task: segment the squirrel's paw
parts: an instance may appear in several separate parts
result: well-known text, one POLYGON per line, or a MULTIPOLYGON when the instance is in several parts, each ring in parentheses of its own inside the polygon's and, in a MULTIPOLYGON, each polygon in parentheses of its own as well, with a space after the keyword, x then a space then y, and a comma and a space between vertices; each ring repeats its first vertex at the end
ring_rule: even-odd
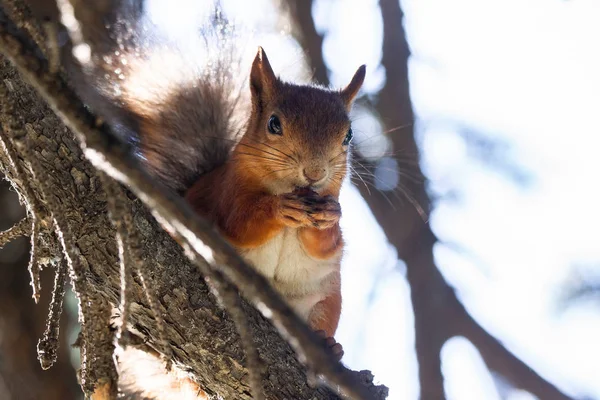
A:
POLYGON ((341 215, 341 208, 339 202, 332 196, 327 196, 314 199, 308 212, 314 221, 313 226, 318 229, 326 229, 330 228, 339 222, 341 215))
POLYGON ((327 337, 325 330, 321 330, 314 332, 324 340, 326 345, 332 352, 337 361, 341 360, 344 354, 344 351, 342 345, 336 341, 334 337, 327 337))
POLYGON ((341 209, 338 201, 332 196, 326 196, 322 197, 313 192, 308 194, 290 193, 281 196, 280 215, 286 225, 294 227, 312 227, 320 229, 326 229, 331 227, 338 223, 341 216, 341 209))
POLYGON ((288 193, 290 194, 280 195, 279 217, 285 225, 295 228, 311 226, 314 226, 315 222, 313 218, 309 213, 309 208, 305 198, 295 193, 288 193))

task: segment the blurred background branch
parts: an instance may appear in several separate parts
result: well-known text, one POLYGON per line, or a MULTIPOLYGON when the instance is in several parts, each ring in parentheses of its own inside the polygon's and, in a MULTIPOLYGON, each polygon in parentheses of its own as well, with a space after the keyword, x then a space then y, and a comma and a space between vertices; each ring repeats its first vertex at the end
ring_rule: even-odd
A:
MULTIPOLYGON (((379 117, 392 145, 392 157, 396 157, 397 174, 399 178, 396 188, 391 191, 377 190, 378 182, 374 174, 363 176, 355 183, 390 242, 397 249, 398 257, 406 263, 406 276, 409 284, 414 315, 415 342, 419 371, 420 399, 439 399, 445 397, 444 383, 441 367, 441 350, 447 340, 458 335, 464 336, 476 346, 489 369, 499 373, 515 387, 526 390, 542 399, 570 399, 516 357, 484 329, 469 315, 435 265, 433 250, 437 240, 429 225, 430 202, 426 189, 426 180, 413 178, 424 176, 420 169, 419 150, 415 138, 416 132, 409 88, 408 65, 410 52, 403 26, 404 16, 398 0, 380 0, 379 4, 383 23, 383 54, 381 63, 386 73, 385 84, 373 101, 365 101, 379 117), (402 192, 399 197, 394 190, 402 192)), ((322 54, 323 36, 316 32, 313 23, 308 21, 312 1, 305 2, 290 0, 286 2, 292 11, 293 31, 307 53, 315 78, 320 84, 329 85, 327 70, 322 54)), ((466 134, 471 140, 476 139, 472 133, 466 134)), ((378 169, 377 161, 369 169, 378 169)))

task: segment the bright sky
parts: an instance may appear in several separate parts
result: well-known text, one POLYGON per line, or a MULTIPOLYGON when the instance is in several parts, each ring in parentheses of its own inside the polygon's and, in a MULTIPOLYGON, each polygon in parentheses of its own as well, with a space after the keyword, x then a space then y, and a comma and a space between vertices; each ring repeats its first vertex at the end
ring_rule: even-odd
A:
MULTIPOLYGON (((432 215, 432 226, 440 238, 464 250, 463 254, 441 244, 436 250, 436 259, 446 278, 458 289, 459 296, 479 322, 540 373, 573 395, 600 397, 600 385, 597 361, 600 357, 600 312, 595 304, 577 304, 561 313, 559 300, 576 264, 600 265, 599 227, 600 219, 600 190, 595 172, 600 170, 600 157, 596 156, 600 130, 600 47, 596 44, 600 34, 600 3, 593 1, 553 1, 407 0, 403 2, 409 41, 414 55, 410 65, 412 94, 422 141, 423 165, 434 194, 443 196, 432 215), (463 125, 489 139, 509 143, 501 158, 522 168, 533 178, 523 186, 472 156, 473 152, 456 127, 463 125)), ((416 399, 416 361, 411 353, 414 341, 408 291, 402 275, 388 260, 383 268, 373 271, 377 239, 365 241, 365 224, 371 223, 361 210, 345 214, 352 258, 348 257, 344 276, 346 311, 339 339, 352 347, 346 360, 354 368, 372 368, 381 381, 391 386, 391 399, 416 399), (371 291, 361 288, 379 276, 379 286, 371 291), (369 296, 374 296, 370 311, 363 306, 369 296)), ((328 2, 320 0, 315 7, 320 27, 330 29, 325 45, 327 62, 333 70, 333 82, 339 82, 350 74, 354 64, 379 60, 381 35, 377 1, 328 2), (339 24, 329 25, 332 15, 344 17, 339 24)), ((498 399, 493 382, 472 345, 462 338, 447 343, 442 354, 449 399, 498 399)), ((376 70, 367 79, 368 88, 380 86, 381 74, 376 70)), ((528 398, 521 392, 512 392, 510 399, 528 398)))
MULTIPOLYGON (((423 157, 423 168, 431 182, 432 193, 441 197, 432 215, 432 225, 437 235, 452 246, 439 245, 436 249, 437 264, 474 317, 532 367, 571 395, 600 397, 599 361, 600 355, 600 313, 597 304, 579 303, 560 311, 560 298, 577 265, 599 265, 600 187, 595 173, 600 170, 600 159, 597 155, 600 134, 600 3, 596 0, 453 0, 404 0, 405 24, 414 57, 410 63, 411 87, 423 157), (521 184, 490 166, 470 148, 458 129, 463 125, 484 138, 507 144, 498 160, 523 170, 530 179, 521 184)), ((390 400, 416 399, 418 392, 409 294, 402 267, 355 189, 349 188, 343 193, 344 225, 349 246, 343 273, 344 311, 337 338, 346 348, 344 362, 353 368, 368 368, 390 388, 390 400)), ((344 86, 359 64, 368 64, 365 91, 375 93, 385 81, 385 71, 378 65, 381 55, 381 19, 376 0, 317 0, 313 9, 317 28, 327 33, 323 48, 334 86, 344 86)), ((442 359, 449 399, 499 399, 493 379, 484 367, 475 348, 467 341, 456 337, 443 348, 442 359)), ((278 21, 270 0, 244 1, 223 1, 229 15, 260 31, 278 21)), ((275 35, 256 37, 263 44, 275 69, 293 76, 303 64, 297 48, 275 35)), ((156 1, 156 17, 179 28, 198 19, 197 3, 189 0, 168 1, 169 13, 156 1)), ((361 130, 377 132, 378 124, 367 118, 362 120, 361 130)), ((510 391, 501 395, 512 400, 532 398, 523 392, 510 391)), ((281 34, 290 27, 278 25, 281 34)))

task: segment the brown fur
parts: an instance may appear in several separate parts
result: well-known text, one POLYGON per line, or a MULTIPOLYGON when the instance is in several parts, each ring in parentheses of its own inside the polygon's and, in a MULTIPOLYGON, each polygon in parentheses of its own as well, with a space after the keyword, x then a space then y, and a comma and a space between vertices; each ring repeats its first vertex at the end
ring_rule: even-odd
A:
POLYGON ((228 35, 219 34, 221 28, 229 23, 221 19, 215 7, 215 15, 199 26, 200 37, 190 37, 188 42, 174 42, 163 32, 154 26, 144 13, 137 16, 126 14, 118 17, 132 24, 110 24, 110 35, 105 36, 107 43, 96 51, 93 63, 85 68, 68 63, 70 81, 86 104, 105 119, 115 134, 132 145, 134 152, 153 177, 166 186, 182 194, 202 175, 225 163, 239 136, 250 111, 247 90, 242 90, 245 78, 240 70, 241 50, 237 36, 232 32, 228 35))
MULTIPOLYGON (((259 49, 250 73, 250 85, 252 96, 252 109, 245 133, 229 159, 224 165, 200 177, 185 195, 197 212, 212 220, 233 245, 241 249, 250 249, 262 246, 286 228, 294 228, 307 254, 316 259, 329 260, 339 256, 344 243, 338 221, 341 215, 338 201, 341 185, 346 174, 347 148, 342 144, 350 128, 348 112, 364 78, 364 66, 358 70, 348 87, 339 92, 312 86, 300 86, 280 81, 274 74, 263 50, 259 49), (302 175, 302 168, 330 171, 328 179, 320 185, 311 185, 302 175), (267 131, 268 120, 275 114, 281 122, 282 135, 275 135, 267 131)), ((313 329, 326 331, 332 337, 337 327, 341 310, 341 296, 339 274, 331 295, 316 306, 308 321, 313 329)))
POLYGON ((340 287, 337 288, 339 289, 335 291, 322 302, 318 303, 308 322, 311 327, 316 331, 323 331, 326 333, 326 337, 333 337, 338 325, 341 313, 342 300, 340 287))

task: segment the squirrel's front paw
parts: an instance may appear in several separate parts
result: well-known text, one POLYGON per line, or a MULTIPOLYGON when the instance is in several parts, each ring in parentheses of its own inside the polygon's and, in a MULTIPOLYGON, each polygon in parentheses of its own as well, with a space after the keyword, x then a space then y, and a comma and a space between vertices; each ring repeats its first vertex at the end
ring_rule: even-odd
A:
POLYGON ((339 222, 341 215, 341 208, 339 202, 332 196, 325 196, 323 197, 319 197, 309 200, 310 206, 309 214, 313 220, 313 226, 318 229, 326 229, 330 228, 339 222))
POLYGON ((307 194, 291 193, 280 196, 280 217, 286 225, 294 227, 313 227, 319 229, 326 229, 331 227, 338 223, 341 216, 341 209, 337 200, 332 196, 326 196, 322 197, 314 192, 310 192, 307 194))
POLYGON ((296 193, 289 193, 280 196, 279 217, 285 225, 296 228, 310 226, 314 226, 315 222, 309 211, 310 207, 305 196, 302 196, 296 193))

